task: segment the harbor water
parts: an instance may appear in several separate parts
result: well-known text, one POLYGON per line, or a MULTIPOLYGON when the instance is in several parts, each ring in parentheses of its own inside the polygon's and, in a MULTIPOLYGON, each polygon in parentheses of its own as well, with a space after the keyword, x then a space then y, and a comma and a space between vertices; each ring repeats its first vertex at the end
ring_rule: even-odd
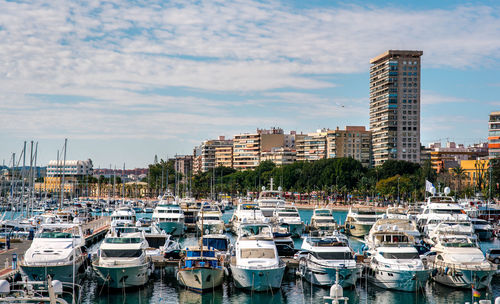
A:
MULTIPOLYGON (((280 290, 262 293, 244 291, 235 287, 230 279, 226 278, 223 287, 202 295, 185 289, 178 284, 175 277, 175 267, 168 267, 161 271, 156 271, 155 275, 146 286, 138 289, 116 290, 110 290, 105 287, 99 286, 90 271, 83 284, 83 303, 89 304, 98 303, 231 303, 291 303, 295 304, 304 303, 324 303, 323 297, 328 295, 330 289, 313 286, 294 274, 292 268, 285 276, 280 290)), ((422 291, 413 293, 393 291, 378 288, 361 279, 354 289, 345 289, 343 294, 349 298, 349 303, 375 303, 394 304, 403 303, 434 304, 474 302, 471 290, 460 290, 447 287, 434 282, 428 282, 422 291)), ((496 276, 492 281, 491 290, 481 290, 481 299, 493 299, 500 295, 500 277, 496 276)), ((195 234, 181 239, 181 246, 191 245, 197 242, 195 234)), ((309 224, 312 214, 312 210, 300 210, 301 217, 304 222, 309 224)), ((344 223, 347 211, 335 211, 334 216, 338 223, 344 223)), ((500 247, 500 242, 496 241, 481 243, 481 247, 484 251, 493 247, 500 247)), ((363 244, 357 239, 351 238, 351 245, 357 253, 363 244)), ((223 216, 225 223, 229 221, 232 215, 232 211, 227 211, 223 216)), ((295 247, 299 249, 303 240, 295 239, 295 247)), ((138 217, 151 216, 151 214, 138 214, 138 217)))

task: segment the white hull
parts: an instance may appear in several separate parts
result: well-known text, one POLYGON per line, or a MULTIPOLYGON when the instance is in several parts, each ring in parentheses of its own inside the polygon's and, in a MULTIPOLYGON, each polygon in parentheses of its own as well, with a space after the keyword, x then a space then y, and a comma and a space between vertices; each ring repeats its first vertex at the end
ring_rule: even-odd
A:
POLYGON ((145 263, 141 265, 136 265, 132 266, 126 265, 117 265, 113 267, 107 267, 99 266, 99 259, 93 263, 93 268, 98 275, 99 284, 103 285, 107 285, 111 288, 122 288, 142 286, 148 282, 150 274, 151 274, 150 263, 145 263))
POLYGON ((177 272, 177 279, 180 284, 190 289, 201 292, 205 290, 209 291, 220 286, 223 281, 224 272, 222 268, 192 268, 190 269, 183 269, 177 272))
POLYGON ((267 290, 280 288, 284 273, 285 267, 284 263, 280 263, 280 265, 273 268, 257 269, 241 268, 235 265, 231 265, 232 274, 236 287, 256 291, 267 291, 267 290))
POLYGON ((391 270, 387 269, 379 270, 375 269, 368 269, 368 277, 371 283, 379 287, 387 289, 395 290, 412 292, 423 287, 429 277, 429 270, 412 271, 408 270, 391 270))
POLYGON ((473 284, 475 289, 483 289, 489 287, 493 276, 496 272, 496 270, 465 270, 444 268, 438 267, 433 278, 433 280, 444 285, 457 288, 462 288, 471 289, 473 284))
POLYGON ((322 267, 318 265, 313 265, 309 262, 302 262, 300 266, 300 275, 307 281, 315 285, 326 286, 330 286, 334 284, 336 280, 336 275, 337 271, 340 271, 339 276, 339 284, 345 288, 349 287, 354 286, 359 276, 359 269, 356 267, 349 268, 331 267, 322 267))

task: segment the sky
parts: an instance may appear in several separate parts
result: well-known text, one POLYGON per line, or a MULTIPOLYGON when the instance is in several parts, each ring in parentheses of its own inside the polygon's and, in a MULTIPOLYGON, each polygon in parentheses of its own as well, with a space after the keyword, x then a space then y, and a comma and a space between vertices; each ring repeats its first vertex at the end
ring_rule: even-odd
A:
POLYGON ((469 144, 487 141, 488 113, 500 109, 500 3, 493 1, 325 1, 316 0, 262 1, 239 0, 225 1, 124 1, 120 0, 102 1, 0 1, 0 164, 10 165, 13 153, 19 156, 25 140, 38 142, 38 164, 45 165, 56 156, 68 138, 67 159, 92 159, 95 167, 144 167, 153 162, 154 156, 165 159, 176 154, 191 154, 194 146, 220 135, 228 137, 260 128, 281 127, 286 131, 312 132, 320 128, 342 128, 346 125, 369 125, 369 59, 389 49, 422 50, 421 111, 421 140, 424 145, 436 141, 452 141, 469 144))

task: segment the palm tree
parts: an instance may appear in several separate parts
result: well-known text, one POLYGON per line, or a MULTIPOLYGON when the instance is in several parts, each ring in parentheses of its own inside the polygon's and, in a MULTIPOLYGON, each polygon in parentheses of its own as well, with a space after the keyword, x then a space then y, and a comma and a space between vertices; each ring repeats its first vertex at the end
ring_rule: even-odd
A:
POLYGON ((465 169, 460 166, 457 167, 453 168, 452 167, 452 172, 456 179, 457 179, 457 183, 458 187, 455 192, 460 192, 461 190, 461 182, 466 176, 466 174, 465 169))

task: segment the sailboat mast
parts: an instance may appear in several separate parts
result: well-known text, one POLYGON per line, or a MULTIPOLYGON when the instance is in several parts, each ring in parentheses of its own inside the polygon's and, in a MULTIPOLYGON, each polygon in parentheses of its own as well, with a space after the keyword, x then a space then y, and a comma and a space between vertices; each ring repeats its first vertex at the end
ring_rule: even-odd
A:
POLYGON ((67 146, 67 139, 65 139, 64 150, 64 154, 62 172, 61 188, 60 201, 60 209, 62 209, 63 202, 64 196, 64 191, 65 173, 66 154, 67 146))

